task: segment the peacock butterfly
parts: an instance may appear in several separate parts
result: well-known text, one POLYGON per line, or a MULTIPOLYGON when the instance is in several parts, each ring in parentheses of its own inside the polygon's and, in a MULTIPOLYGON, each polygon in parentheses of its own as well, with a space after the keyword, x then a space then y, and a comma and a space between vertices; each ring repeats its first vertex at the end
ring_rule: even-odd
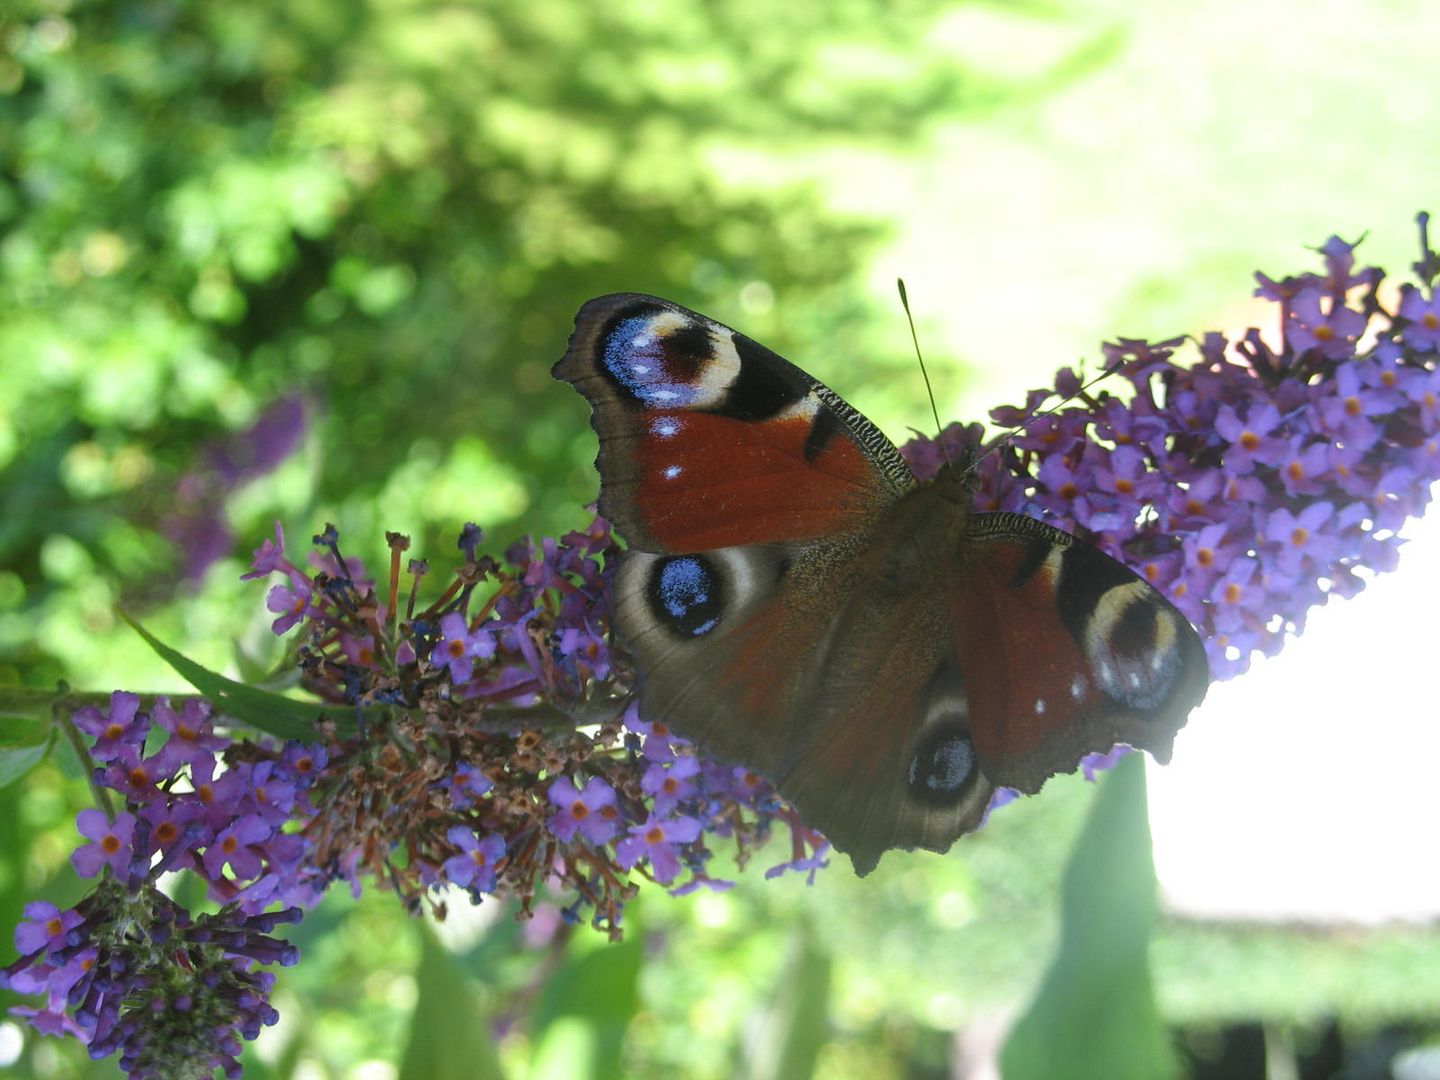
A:
POLYGON ((614 630, 637 664, 641 715, 668 725, 718 757, 759 770, 864 876, 890 848, 944 850, 980 822, 997 786, 1034 794, 1051 774, 1074 771, 1084 756, 1125 742, 1167 762, 1176 733, 1205 694, 1209 674, 1202 642, 1183 615, 1143 579, 1094 547, 1023 514, 971 512, 965 470, 948 465, 934 481, 918 482, 895 446, 869 421, 827 387, 746 336, 667 300, 639 294, 613 294, 586 302, 554 375, 585 395, 599 439, 600 511, 629 543, 615 576, 614 630))

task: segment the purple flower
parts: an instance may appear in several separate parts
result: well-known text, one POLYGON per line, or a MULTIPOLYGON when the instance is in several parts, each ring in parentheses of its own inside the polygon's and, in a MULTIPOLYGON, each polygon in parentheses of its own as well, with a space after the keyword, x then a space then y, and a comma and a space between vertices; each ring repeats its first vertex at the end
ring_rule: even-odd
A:
POLYGON ((272 573, 293 571, 293 567, 284 557, 284 537, 281 523, 277 520, 274 524, 274 540, 266 539, 254 550, 250 571, 241 575, 240 580, 251 580, 267 576, 272 573))
POLYGON ((83 923, 84 917, 73 909, 63 912, 54 905, 45 901, 33 901, 24 908, 26 919, 17 924, 14 933, 15 948, 24 956, 48 948, 64 948, 67 944, 68 932, 83 923))
POLYGON ((314 596, 310 583, 297 575, 292 575, 290 583, 274 586, 267 595, 266 605, 268 610, 279 615, 272 623, 272 631, 277 635, 283 635, 315 610, 313 606, 314 596))
POLYGON ((676 739, 667 725, 659 722, 650 723, 639 719, 637 706, 633 702, 626 710, 624 718, 626 728, 641 737, 641 751, 646 758, 653 762, 670 762, 676 757, 673 744, 676 739))
POLYGON ((239 880, 248 880, 260 874, 262 866, 260 856, 254 848, 272 835, 272 827, 259 815, 249 815, 237 819, 219 831, 204 853, 203 864, 206 875, 214 882, 222 879, 224 867, 228 863, 239 880))
POLYGON ((642 859, 649 859, 654 879, 661 884, 667 884, 678 875, 681 868, 674 845, 691 843, 699 837, 701 830, 700 821, 690 817, 677 817, 663 821, 652 814, 644 823, 630 827, 628 836, 616 846, 617 861, 622 869, 629 869, 642 859))
POLYGON ((488 658, 494 655, 496 647, 492 630, 487 626, 481 626, 472 631, 467 627, 464 615, 452 611, 443 616, 440 623, 441 639, 431 652, 431 663, 437 668, 448 667, 451 682, 458 685, 469 679, 473 669, 474 658, 488 658))
POLYGON ((133 693, 114 691, 111 696, 109 711, 105 715, 91 705, 75 710, 73 721, 80 730, 96 739, 89 752, 95 761, 108 761, 118 756, 125 747, 136 749, 142 747, 149 728, 149 716, 139 712, 139 697, 133 693))
POLYGON ((467 762, 463 762, 456 767, 448 788, 451 805, 458 810, 468 809, 474 805, 474 801, 489 792, 493 786, 492 782, 475 766, 467 762))
POLYGON ((1279 545, 1276 562, 1282 571, 1298 572, 1305 558, 1322 563, 1334 552, 1336 545, 1335 538, 1319 530, 1333 516, 1334 508, 1328 501, 1309 505, 1298 516, 1283 507, 1272 511, 1266 521, 1265 537, 1279 545))
POLYGON ((700 771, 699 761, 692 755, 677 756, 670 764, 654 763, 647 769, 641 781, 641 790, 654 797, 654 814, 662 816, 670 814, 680 801, 695 793, 696 785, 693 779, 700 771))
POLYGON ((560 635, 557 647, 560 656, 571 661, 581 679, 605 679, 610 674, 610 653, 605 637, 594 629, 587 620, 582 626, 565 628, 560 635))
POLYGON ((228 740, 213 734, 209 703, 194 697, 185 701, 178 713, 171 706, 167 697, 156 700, 151 716, 168 734, 167 742, 155 756, 154 761, 164 772, 172 774, 182 766, 195 760, 202 752, 222 750, 228 744, 228 740))
POLYGON ((1345 359, 1353 354, 1354 341, 1364 330, 1366 322, 1363 314, 1348 308, 1332 299, 1328 311, 1321 311, 1322 292, 1314 288, 1307 288, 1296 294, 1290 308, 1291 321, 1287 328, 1288 341, 1299 353, 1314 348, 1325 358, 1334 360, 1345 359))
POLYGON ((504 839, 495 833, 481 839, 470 827, 458 825, 447 830, 447 838, 460 849, 460 853, 446 860, 443 865, 445 876, 453 884, 478 892, 493 891, 496 880, 495 866, 507 851, 504 839))
POLYGON ((620 818, 614 789, 600 777, 590 777, 583 790, 577 790, 569 777, 560 776, 550 786, 546 797, 558 810, 549 819, 548 824, 551 832, 563 842, 569 843, 578 829, 592 844, 605 844, 618 832, 620 818))
POLYGON ((1433 352, 1440 348, 1440 296, 1433 293, 1427 300, 1421 291, 1411 286, 1405 286, 1399 310, 1400 317, 1409 323, 1403 331, 1405 345, 1422 352, 1433 352))
POLYGON ((830 849, 829 842, 821 842, 810 855, 797 857, 769 868, 765 871, 764 876, 767 881, 788 873, 805 873, 807 876, 806 885, 814 885, 816 871, 826 868, 829 864, 828 856, 830 849))
POLYGON ((1350 363, 1338 368, 1332 382, 1323 387, 1323 395, 1318 403, 1321 430, 1339 438, 1344 444, 1366 451, 1375 445, 1380 435, 1380 428, 1368 418, 1390 411, 1383 395, 1365 387, 1360 379, 1358 364, 1350 363))
POLYGON ((1404 385, 1403 391, 1406 398, 1417 406, 1422 429, 1428 433, 1440 429, 1440 368, 1413 372, 1404 385))
POLYGON ((1081 760, 1081 772, 1087 781, 1094 782, 1098 774, 1109 771, 1124 757, 1132 752, 1131 748, 1123 744, 1118 744, 1107 751, 1088 754, 1081 760))
POLYGON ((1267 437, 1280 423, 1280 412, 1271 404, 1266 403, 1248 411, 1242 420, 1228 404, 1220 407, 1215 420, 1215 431, 1230 444, 1225 453, 1224 464, 1226 471, 1235 474, 1245 474, 1252 471, 1257 460, 1264 464, 1273 465, 1285 451, 1282 440, 1267 437))
POLYGON ((88 878, 96 876, 107 865, 116 876, 126 876, 133 853, 131 847, 136 820, 133 814, 121 811, 112 823, 101 810, 89 807, 77 813, 76 822, 79 832, 92 842, 72 852, 71 862, 80 877, 88 878))

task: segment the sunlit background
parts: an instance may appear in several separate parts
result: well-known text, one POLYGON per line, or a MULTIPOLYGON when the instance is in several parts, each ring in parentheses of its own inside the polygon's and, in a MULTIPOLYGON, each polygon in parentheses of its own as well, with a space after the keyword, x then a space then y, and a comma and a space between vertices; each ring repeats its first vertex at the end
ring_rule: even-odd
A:
MULTIPOLYGON (((578 396, 548 378, 581 301, 631 288, 672 297, 749 333, 819 376, 900 441, 930 415, 892 282, 905 277, 943 415, 978 419, 1120 335, 1161 337, 1248 325, 1255 268, 1277 275, 1315 267, 1314 245, 1369 232, 1359 256, 1399 274, 1417 254, 1413 214, 1440 207, 1440 8, 1409 0, 1186 3, 666 2, 339 0, 15 0, 0 21, 0 684, 154 691, 184 688, 112 615, 119 603, 211 667, 257 679, 277 657, 260 589, 237 578, 276 518, 298 539, 336 522, 350 552, 378 560, 390 528, 442 563, 462 521, 480 521, 493 545, 578 526, 595 491, 594 439, 578 396)), ((305 960, 280 975, 281 1024, 246 1053, 247 1076, 305 1078, 473 1077, 924 1078, 998 1076, 997 1051, 1052 965, 1060 925, 1062 872, 1100 786, 1068 777, 1003 812, 946 856, 892 854, 862 882, 839 859, 811 885, 747 872, 733 892, 673 899, 656 888, 631 909, 623 946, 561 927, 552 908, 519 925, 500 902, 460 911, 431 935, 384 897, 331 896, 296 932, 305 960)), ((1440 533, 1420 523, 1396 574, 1321 612, 1285 654, 1214 690, 1164 769, 1148 769, 1161 914, 1149 944, 1155 1003, 1184 1076, 1440 1077, 1440 861, 1436 857, 1434 614, 1440 607, 1440 533)), ((27 898, 74 902, 71 818, 86 796, 76 769, 57 758, 0 794, 0 923, 12 927, 27 898)), ((52 1039, 41 1044, 0 1019, 0 1069, 18 1077, 116 1076, 52 1039)))

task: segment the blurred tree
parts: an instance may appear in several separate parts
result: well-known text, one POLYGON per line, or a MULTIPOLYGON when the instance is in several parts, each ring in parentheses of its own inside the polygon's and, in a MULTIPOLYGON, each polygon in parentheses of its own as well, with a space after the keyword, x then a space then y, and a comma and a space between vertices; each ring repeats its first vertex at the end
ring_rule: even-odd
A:
POLYGON ((924 39, 941 3, 782 5, 753 0, 721 5, 538 3, 278 3, 25 0, 0 17, 0 307, 0 493, 0 680, 46 683, 61 675, 95 680, 93 636, 108 629, 115 595, 136 606, 171 596, 176 565, 197 568, 236 544, 208 519, 176 526, 177 489, 210 487, 205 514, 228 513, 248 547, 286 512, 308 527, 334 515, 355 535, 403 527, 440 552, 464 517, 506 529, 519 519, 549 530, 573 523, 594 479, 583 470, 591 437, 573 395, 553 393, 548 374, 580 301, 606 291, 643 288, 696 305, 734 295, 778 348, 822 325, 833 341, 861 337, 865 311, 855 281, 879 229, 835 216, 815 190, 741 181, 726 163, 745 160, 763 178, 767 162, 837 141, 898 148, 968 99, 966 75, 924 39), (252 424, 268 404, 300 390, 321 409, 311 466, 247 502, 195 464, 209 438, 252 424), (176 553, 159 532, 165 524, 192 551, 176 553), (796 317, 766 318, 778 293, 796 317))

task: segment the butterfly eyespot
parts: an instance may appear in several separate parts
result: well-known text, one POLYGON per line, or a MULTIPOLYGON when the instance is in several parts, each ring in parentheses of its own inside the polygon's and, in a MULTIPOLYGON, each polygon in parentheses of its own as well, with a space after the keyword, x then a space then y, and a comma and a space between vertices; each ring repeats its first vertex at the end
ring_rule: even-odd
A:
POLYGON ((1151 709, 1159 707, 1169 695, 1183 667, 1177 645, 1180 629, 1173 614, 1149 602, 1140 582, 1110 588, 1100 598, 1085 635, 1085 646, 1102 690, 1111 698, 1135 709, 1151 709))
POLYGON ((954 724, 935 727, 923 736, 907 769, 907 784, 912 797, 927 804, 939 806, 953 805, 963 797, 976 773, 976 759, 970 737, 954 724))
POLYGON ((711 560, 700 556, 686 555, 658 560, 650 580, 650 596, 652 609, 659 620, 685 636, 698 637, 710 632, 718 623, 723 605, 722 580, 711 560))

